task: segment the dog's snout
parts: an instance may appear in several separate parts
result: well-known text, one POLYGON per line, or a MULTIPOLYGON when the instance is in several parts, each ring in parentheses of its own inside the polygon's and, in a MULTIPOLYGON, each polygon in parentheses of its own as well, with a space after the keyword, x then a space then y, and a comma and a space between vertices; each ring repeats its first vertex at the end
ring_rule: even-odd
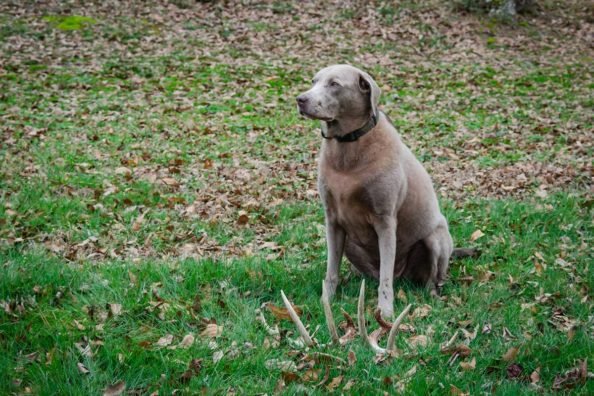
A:
POLYGON ((301 106, 305 105, 308 101, 308 99, 305 95, 302 95, 298 96, 296 100, 297 100, 298 105, 301 106))

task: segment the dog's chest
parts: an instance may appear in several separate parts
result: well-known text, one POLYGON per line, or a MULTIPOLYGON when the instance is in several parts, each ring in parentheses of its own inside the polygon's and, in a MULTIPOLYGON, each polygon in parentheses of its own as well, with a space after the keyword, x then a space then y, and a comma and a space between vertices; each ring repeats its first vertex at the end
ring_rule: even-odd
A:
POLYGON ((372 203, 367 193, 367 187, 361 179, 350 173, 343 173, 330 170, 326 170, 320 178, 321 195, 328 215, 344 227, 348 229, 366 228, 369 224, 369 214, 373 213, 372 203))

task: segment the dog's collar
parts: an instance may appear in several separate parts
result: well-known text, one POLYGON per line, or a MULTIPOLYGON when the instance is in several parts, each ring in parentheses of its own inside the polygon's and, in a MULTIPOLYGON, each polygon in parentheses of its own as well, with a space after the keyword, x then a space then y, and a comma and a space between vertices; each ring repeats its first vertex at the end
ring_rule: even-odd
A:
POLYGON ((337 141, 342 143, 347 142, 352 142, 356 141, 361 137, 365 135, 377 125, 377 118, 375 114, 372 115, 365 125, 347 134, 341 136, 337 136, 329 137, 325 135, 323 129, 321 131, 321 136, 325 139, 336 139, 337 141))

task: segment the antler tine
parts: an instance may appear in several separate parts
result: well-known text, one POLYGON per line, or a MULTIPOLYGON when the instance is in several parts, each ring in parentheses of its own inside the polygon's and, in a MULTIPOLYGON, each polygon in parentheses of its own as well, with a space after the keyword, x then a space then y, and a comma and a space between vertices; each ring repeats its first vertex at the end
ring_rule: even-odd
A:
POLYGON ((314 342, 307 331, 305 327, 299 318, 299 317, 293 308, 290 302, 287 298, 283 291, 281 289, 281 296, 290 316, 292 320, 296 326, 299 333, 307 346, 313 346, 314 342))
POLYGON ((363 279, 361 286, 359 298, 358 303, 358 321, 359 333, 373 350, 377 353, 383 354, 387 352, 386 349, 379 347, 376 339, 370 338, 367 332, 365 321, 365 306, 364 308, 365 300, 365 280, 363 279))
POLYGON ((387 351, 390 352, 394 351, 395 338, 397 331, 398 333, 398 328, 400 324, 404 318, 408 313, 412 306, 412 304, 409 304, 401 313, 396 319, 393 324, 390 330, 387 343, 387 351))
POLYGON ((357 316, 359 331, 360 335, 365 339, 368 339, 367 329, 366 329, 364 313, 365 280, 363 279, 361 284, 357 310, 357 316))
POLYGON ((326 319, 327 326, 331 337, 334 344, 339 344, 339 338, 334 319, 332 313, 325 281, 324 279, 322 282, 322 295, 321 300, 323 307, 326 319))

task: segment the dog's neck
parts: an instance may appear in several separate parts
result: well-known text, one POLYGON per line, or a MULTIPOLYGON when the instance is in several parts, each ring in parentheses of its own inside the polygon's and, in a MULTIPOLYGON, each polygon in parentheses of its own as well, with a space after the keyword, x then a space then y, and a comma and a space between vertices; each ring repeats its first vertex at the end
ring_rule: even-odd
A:
POLYGON ((354 118, 347 118, 337 119, 327 122, 322 123, 322 127, 321 134, 324 139, 334 139, 337 141, 342 143, 347 142, 354 142, 374 128, 378 123, 377 115, 372 113, 371 115, 365 118, 358 117, 354 118))

